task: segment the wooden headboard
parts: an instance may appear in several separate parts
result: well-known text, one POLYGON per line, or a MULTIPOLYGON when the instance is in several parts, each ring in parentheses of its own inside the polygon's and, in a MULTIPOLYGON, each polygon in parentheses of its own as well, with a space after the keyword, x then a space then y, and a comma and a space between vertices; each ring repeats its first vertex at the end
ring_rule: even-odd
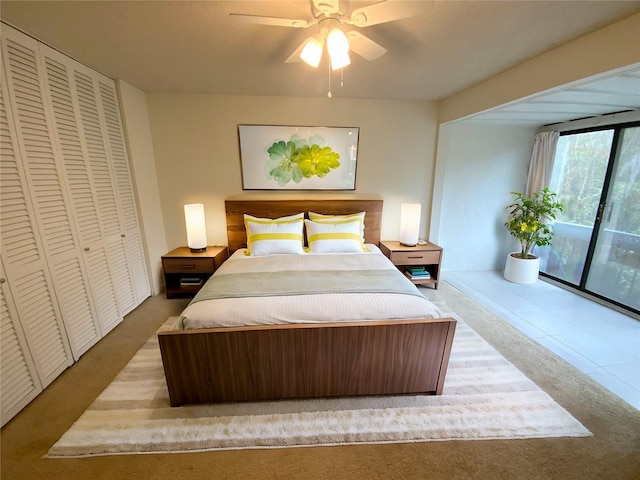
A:
POLYGON ((225 199, 228 245, 230 254, 241 248, 246 248, 246 235, 243 216, 245 213, 256 217, 275 219, 284 216, 293 215, 304 211, 306 217, 309 211, 324 214, 330 214, 341 215, 361 212, 365 211, 365 243, 379 245, 380 237, 383 200, 377 196, 334 196, 305 198, 295 197, 284 197, 266 195, 262 198, 250 195, 246 197, 238 196, 225 199))

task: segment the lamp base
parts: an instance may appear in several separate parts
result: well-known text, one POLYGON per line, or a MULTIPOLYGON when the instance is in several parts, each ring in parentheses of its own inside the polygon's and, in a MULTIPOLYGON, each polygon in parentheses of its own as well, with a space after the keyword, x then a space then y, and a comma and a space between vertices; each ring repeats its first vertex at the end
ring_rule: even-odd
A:
POLYGON ((400 243, 401 245, 409 247, 414 247, 418 244, 416 243, 412 243, 412 244, 401 242, 400 243))
POLYGON ((202 253, 207 251, 207 247, 199 248, 191 248, 190 246, 190 252, 195 253, 202 253))

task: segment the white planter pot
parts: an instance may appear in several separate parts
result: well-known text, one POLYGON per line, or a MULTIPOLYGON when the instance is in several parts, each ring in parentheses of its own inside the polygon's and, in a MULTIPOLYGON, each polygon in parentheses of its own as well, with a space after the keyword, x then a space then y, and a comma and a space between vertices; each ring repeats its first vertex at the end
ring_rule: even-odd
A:
POLYGON ((519 252, 514 252, 509 254, 508 253, 504 274, 504 278, 512 282, 522 284, 530 284, 534 283, 538 280, 538 276, 540 264, 540 259, 537 257, 533 259, 523 259, 512 256, 515 254, 519 254, 519 252))

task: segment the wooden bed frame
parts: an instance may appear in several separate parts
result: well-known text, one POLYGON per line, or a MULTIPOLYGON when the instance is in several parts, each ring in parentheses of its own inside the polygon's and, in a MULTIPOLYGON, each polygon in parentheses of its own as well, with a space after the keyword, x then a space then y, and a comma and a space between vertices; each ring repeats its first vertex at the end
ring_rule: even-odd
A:
MULTIPOLYGON (((193 403, 227 402, 324 397, 398 394, 442 394, 456 323, 454 318, 438 318, 340 323, 296 324, 160 331, 158 335, 171 406, 193 403)), ((312 211, 327 214, 344 214, 365 211, 365 242, 379 245, 382 209, 382 198, 369 196, 324 196, 320 198, 279 197, 271 195, 256 199, 254 195, 226 199, 227 228, 230 253, 247 245, 243 214, 272 218, 312 211)))

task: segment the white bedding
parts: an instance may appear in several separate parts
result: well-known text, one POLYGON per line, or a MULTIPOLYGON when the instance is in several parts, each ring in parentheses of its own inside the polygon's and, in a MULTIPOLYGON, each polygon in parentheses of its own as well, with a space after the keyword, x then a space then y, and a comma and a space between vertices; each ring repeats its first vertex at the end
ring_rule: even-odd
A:
MULTIPOLYGON (((215 299, 191 303, 183 312, 177 327, 186 329, 275 324, 415 318, 437 318, 445 316, 439 308, 422 296, 390 293, 334 293, 328 294, 316 294, 215 299)), ((245 256, 243 250, 238 250, 215 272, 216 276, 239 273, 323 270, 350 270, 397 269, 381 252, 375 245, 368 245, 369 253, 278 255, 262 257, 245 256)), ((399 271, 398 282, 410 282, 399 271)))

